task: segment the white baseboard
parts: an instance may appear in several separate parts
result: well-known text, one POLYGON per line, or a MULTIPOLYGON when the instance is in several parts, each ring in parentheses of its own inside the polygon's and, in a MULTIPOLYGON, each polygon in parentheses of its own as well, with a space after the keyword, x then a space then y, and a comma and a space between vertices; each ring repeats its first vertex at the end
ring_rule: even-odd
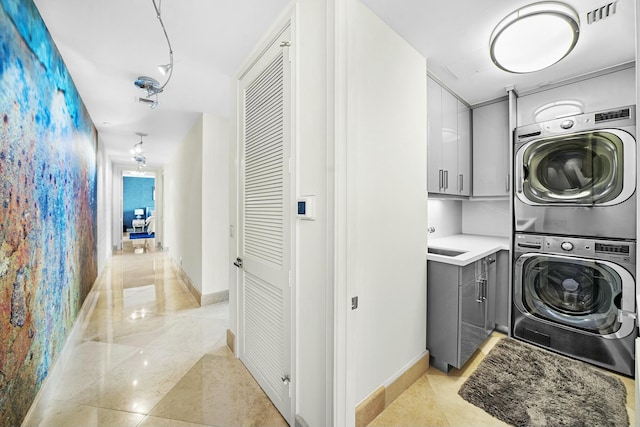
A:
POLYGON ((183 270, 181 265, 176 260, 172 258, 172 264, 175 269, 178 276, 184 283, 190 292, 194 297, 200 306, 215 304, 221 302, 229 301, 229 290, 222 291, 206 294, 201 294, 201 292, 192 282, 187 273, 183 270))

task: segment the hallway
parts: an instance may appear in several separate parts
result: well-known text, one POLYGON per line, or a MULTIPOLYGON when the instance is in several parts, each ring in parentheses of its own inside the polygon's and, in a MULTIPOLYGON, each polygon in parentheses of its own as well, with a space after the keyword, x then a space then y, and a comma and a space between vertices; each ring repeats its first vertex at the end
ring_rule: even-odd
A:
POLYGON ((97 294, 97 302, 90 310, 87 322, 75 327, 82 327, 82 343, 74 348, 59 383, 47 385, 54 390, 50 402, 41 401, 23 425, 28 426, 56 427, 126 426, 249 426, 260 425, 283 426, 287 424, 239 360, 235 358, 226 345, 226 331, 228 327, 228 302, 200 307, 173 270, 168 253, 153 251, 153 239, 145 241, 126 241, 122 252, 113 255, 91 292, 97 294))

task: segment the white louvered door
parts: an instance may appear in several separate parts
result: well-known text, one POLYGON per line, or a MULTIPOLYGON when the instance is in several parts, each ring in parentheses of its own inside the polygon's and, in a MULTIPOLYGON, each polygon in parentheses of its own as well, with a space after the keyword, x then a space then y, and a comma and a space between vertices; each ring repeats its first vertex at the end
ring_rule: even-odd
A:
POLYGON ((240 227, 239 231, 240 253, 243 263, 240 282, 239 351, 240 358, 284 417, 291 423, 291 322, 292 314, 290 297, 291 241, 291 204, 289 162, 291 147, 291 81, 288 43, 290 31, 288 28, 259 59, 240 80, 241 118, 240 227))

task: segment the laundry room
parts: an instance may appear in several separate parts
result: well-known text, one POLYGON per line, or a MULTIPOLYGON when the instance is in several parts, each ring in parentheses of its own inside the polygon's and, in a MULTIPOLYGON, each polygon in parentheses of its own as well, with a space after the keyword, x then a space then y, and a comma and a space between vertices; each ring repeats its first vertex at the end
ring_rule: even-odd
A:
POLYGON ((458 163, 458 177, 453 186, 460 194, 447 194, 447 173, 436 175, 437 188, 429 187, 428 215, 427 346, 430 352, 431 366, 446 373, 467 371, 490 341, 498 335, 630 378, 635 378, 637 325, 636 318, 636 226, 637 220, 636 179, 636 70, 633 64, 624 64, 610 69, 538 87, 522 94, 512 89, 506 96, 471 108, 471 188, 465 195, 459 191, 465 178, 458 163), (488 150, 483 144, 487 139, 509 148, 507 166, 494 149, 489 151, 491 158, 483 158, 488 150), (465 292, 464 278, 469 267, 475 265, 474 291, 465 292), (474 321, 468 309, 478 302, 484 307, 474 321), (487 176, 496 183, 493 191, 485 192, 487 176), (452 284, 458 282, 459 294, 451 294, 452 284), (487 132, 486 120, 495 128, 487 132))
MULTIPOLYGON (((446 73, 457 68, 431 64, 428 75, 428 169, 427 340, 431 367, 451 375, 465 375, 479 359, 492 354, 487 343, 505 338, 573 360, 633 380, 636 369, 637 310, 636 265, 637 214, 636 181, 637 164, 636 135, 637 71, 634 62, 620 62, 604 68, 595 67, 583 73, 541 81, 527 88, 504 81, 504 95, 474 104, 465 99, 463 86, 446 73)), ((627 399, 634 396, 635 382, 627 383, 627 399)), ((464 387, 458 393, 472 403, 464 387)), ((513 348, 506 359, 518 356, 513 348)), ((496 417, 513 424, 513 418, 496 417)))

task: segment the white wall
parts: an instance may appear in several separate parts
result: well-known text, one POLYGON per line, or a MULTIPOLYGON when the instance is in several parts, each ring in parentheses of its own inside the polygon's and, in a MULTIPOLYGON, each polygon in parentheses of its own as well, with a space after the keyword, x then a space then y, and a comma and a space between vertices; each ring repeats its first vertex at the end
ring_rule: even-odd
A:
POLYGON ((435 232, 429 234, 428 236, 430 239, 462 233, 462 201, 458 200, 443 200, 430 198, 428 201, 428 227, 435 227, 435 232))
POLYGON ((172 161, 164 168, 164 176, 160 183, 164 188, 162 211, 164 218, 164 247, 168 249, 171 256, 182 268, 199 292, 204 303, 208 301, 207 297, 229 289, 229 253, 228 249, 229 223, 229 126, 227 120, 210 114, 203 114, 195 123, 173 154, 172 161))
POLYGON ((188 133, 172 155, 172 161, 165 167, 164 180, 165 190, 164 209, 165 247, 169 248, 170 255, 182 268, 196 288, 202 293, 202 200, 203 174, 202 169, 203 161, 202 156, 203 148, 203 119, 201 116, 188 133))
POLYGON ((295 146, 296 156, 296 181, 295 190, 297 195, 314 195, 316 199, 316 221, 297 221, 296 282, 296 369, 298 380, 296 390, 297 413, 311 426, 330 426, 332 374, 331 370, 333 331, 326 311, 331 312, 333 280, 329 244, 328 228, 334 214, 328 210, 330 164, 334 161, 327 153, 328 136, 327 113, 327 6, 325 1, 311 0, 300 0, 297 4, 295 27, 296 41, 295 45, 297 85, 295 102, 297 114, 295 146))
POLYGON ((508 200, 482 201, 428 199, 428 226, 434 226, 436 231, 428 235, 429 239, 437 238, 461 233, 468 234, 474 234, 503 237, 510 237, 510 229, 511 217, 508 200))
POLYGON ((123 196, 122 173, 122 167, 119 165, 112 164, 111 189, 112 189, 111 198, 111 246, 112 250, 121 249, 122 239, 122 200, 123 196))
POLYGON ((519 97, 517 101, 517 122, 518 126, 534 123, 533 113, 537 108, 550 102, 562 100, 576 100, 583 103, 585 112, 590 112, 636 104, 635 81, 635 67, 633 67, 585 80, 568 84, 555 88, 519 97))
POLYGON ((202 294, 207 295, 222 292, 229 289, 229 253, 227 244, 229 233, 229 211, 228 207, 229 193, 229 125, 227 120, 210 114, 204 114, 202 124, 203 128, 202 135, 202 260, 202 294))
MULTIPOLYGON (((360 308, 353 311, 338 301, 339 317, 347 315, 356 328, 348 345, 354 352, 346 374, 350 396, 346 415, 336 419, 352 421, 356 403, 394 377, 426 350, 426 257, 427 223, 426 169, 426 60, 356 0, 350 0, 350 9, 355 12, 349 22, 348 75, 337 76, 334 60, 340 55, 335 51, 347 49, 337 34, 347 28, 333 21, 342 7, 338 1, 300 0, 295 3, 295 108, 296 194, 316 196, 317 218, 312 222, 301 222, 296 225, 296 413, 310 425, 333 425, 333 381, 345 381, 333 367, 333 343, 343 331, 333 330, 334 291, 343 294, 351 291, 360 297, 360 308), (341 252, 338 262, 349 270, 346 275, 355 279, 345 289, 335 289, 334 262, 336 239, 346 239, 348 250, 341 252), (337 165, 335 150, 346 149, 334 139, 342 123, 346 123, 349 145, 344 165, 337 165), (348 236, 334 235, 337 211, 347 212, 348 236), (348 114, 341 114, 335 98, 348 99, 348 114), (335 194, 336 187, 349 188, 347 199, 335 194), (337 177, 336 170, 344 167, 348 171, 337 177), (347 76, 349 81, 335 82, 347 76)), ((232 125, 233 139, 230 160, 230 222, 237 232, 237 99, 234 100, 232 125)), ((230 286, 231 330, 237 333, 237 288, 230 286)), ((230 258, 237 256, 237 240, 232 236, 229 241, 230 258)), ((266 36, 246 62, 250 63, 267 41, 266 36)), ((237 272, 232 268, 230 274, 234 284, 237 272)))
MULTIPOLYGON (((229 238, 229 255, 233 260, 238 254, 237 232, 238 228, 237 198, 238 158, 237 89, 235 85, 243 71, 259 54, 272 38, 292 16, 292 44, 294 95, 293 107, 295 132, 293 144, 295 159, 293 191, 298 195, 315 195, 316 221, 296 221, 295 286, 295 368, 296 414, 310 426, 332 425, 333 344, 332 313, 332 290, 333 283, 331 234, 328 228, 334 214, 329 209, 333 157, 329 154, 331 141, 327 121, 327 54, 327 3, 323 0, 299 0, 274 25, 257 45, 253 54, 246 59, 246 65, 240 69, 234 82, 233 117, 231 125, 232 140, 229 161, 230 174, 229 215, 230 226, 234 228, 234 236, 229 238)), ((229 289, 230 309, 230 330, 237 335, 237 268, 231 267, 229 271, 231 285, 229 289)))
POLYGON ((426 346, 426 261, 427 239, 426 138, 426 60, 360 2, 353 0, 355 8, 350 35, 351 39, 348 72, 348 143, 354 145, 348 159, 349 173, 355 200, 348 213, 355 227, 349 245, 354 251, 354 295, 359 295, 359 308, 351 312, 355 323, 355 354, 352 367, 355 371, 354 396, 356 404, 393 378, 418 357, 424 354, 426 346))
POLYGON ((113 174, 113 169, 112 164, 106 153, 105 146, 99 134, 98 137, 97 162, 97 262, 98 274, 100 274, 106 263, 110 259, 112 252, 112 241, 111 226, 112 222, 113 174))
POLYGON ((503 237, 511 237, 511 214, 509 200, 497 200, 495 201, 462 201, 462 233, 467 234, 474 234, 503 237))

